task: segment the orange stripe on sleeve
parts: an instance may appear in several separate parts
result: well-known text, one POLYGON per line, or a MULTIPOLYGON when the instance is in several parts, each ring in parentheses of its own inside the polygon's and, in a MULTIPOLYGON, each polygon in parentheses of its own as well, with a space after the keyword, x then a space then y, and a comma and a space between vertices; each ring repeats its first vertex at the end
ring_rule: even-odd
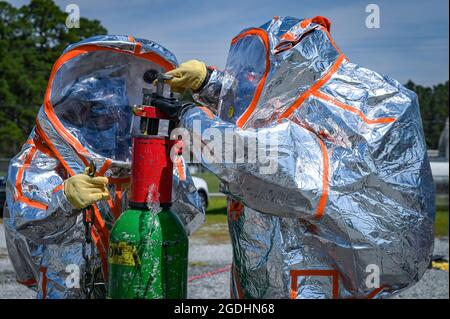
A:
POLYGON ((288 118, 296 109, 300 107, 307 98, 325 84, 337 70, 344 60, 346 58, 342 55, 340 55, 335 62, 322 78, 317 81, 314 85, 300 96, 280 117, 280 119, 284 118, 288 118))
POLYGON ((122 200, 122 184, 116 184, 115 196, 114 200, 110 197, 108 200, 108 204, 116 220, 120 217, 121 212, 122 200))
POLYGON ((54 188, 52 192, 55 193, 61 190, 63 190, 64 186, 64 184, 62 184, 54 188))
POLYGON ((41 128, 39 122, 40 121, 36 121, 36 129, 37 133, 46 143, 53 153, 57 158, 69 174, 70 176, 74 176, 74 172, 62 157, 59 153, 41 128))
POLYGON ((109 232, 107 228, 104 220, 96 204, 93 205, 95 219, 94 217, 94 225, 98 231, 99 232, 99 236, 104 247, 107 249, 109 245, 108 238, 109 240, 109 232))
POLYGON ((106 172, 110 167, 112 163, 112 160, 110 159, 106 159, 103 165, 100 170, 96 173, 96 176, 104 176, 106 172))
POLYGON ((122 207, 122 185, 120 184, 116 186, 115 203, 114 207, 115 209, 115 213, 116 219, 120 216, 122 207))
POLYGON ((198 107, 209 117, 207 118, 214 119, 215 116, 214 115, 209 109, 203 106, 200 106, 202 107, 198 107))
POLYGON ((324 213, 328 198, 329 180, 328 182, 329 176, 329 159, 327 149, 325 143, 321 140, 323 139, 318 138, 319 140, 320 145, 323 157, 323 162, 322 185, 322 193, 316 210, 316 214, 315 218, 318 219, 322 218, 322 217, 324 213))
POLYGON ((338 100, 331 96, 320 91, 315 91, 317 92, 313 92, 313 95, 318 98, 330 103, 331 104, 335 106, 358 115, 366 124, 376 124, 391 123, 395 121, 395 118, 389 117, 384 118, 372 119, 367 118, 363 112, 356 108, 346 104, 338 100))
POLYGON ((47 298, 47 268, 43 267, 40 267, 39 270, 40 271, 42 275, 42 279, 41 283, 42 287, 42 298, 45 299, 47 298))
POLYGON ((175 161, 176 167, 179 177, 179 178, 181 181, 185 181, 186 179, 186 175, 185 170, 183 164, 183 163, 180 156, 177 156, 176 160, 175 161))
POLYGON ((367 297, 367 299, 372 299, 385 288, 385 286, 381 286, 381 287, 374 289, 367 297))
POLYGON ((101 242, 100 238, 95 227, 91 227, 91 235, 94 242, 100 255, 101 262, 102 266, 102 270, 104 278, 104 280, 107 280, 108 276, 107 277, 108 272, 107 261, 107 248, 105 249, 101 242))
POLYGON ((24 175, 24 171, 28 168, 36 151, 36 149, 33 145, 29 150, 26 156, 23 164, 19 169, 17 174, 16 183, 16 199, 18 199, 23 196, 22 191, 22 180, 24 175))
POLYGON ((22 184, 25 171, 29 166, 36 152, 36 148, 33 144, 25 158, 23 165, 19 169, 16 177, 15 192, 15 200, 22 202, 32 207, 43 210, 47 210, 48 206, 44 203, 28 198, 23 195, 22 184))

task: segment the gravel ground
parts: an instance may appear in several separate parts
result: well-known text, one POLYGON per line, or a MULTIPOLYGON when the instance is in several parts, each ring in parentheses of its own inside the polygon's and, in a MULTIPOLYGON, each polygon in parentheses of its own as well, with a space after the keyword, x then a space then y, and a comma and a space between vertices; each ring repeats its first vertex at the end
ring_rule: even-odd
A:
POLYGON ((230 277, 229 266, 231 262, 232 255, 231 244, 209 245, 195 239, 190 241, 189 262, 189 277, 192 278, 197 275, 206 274, 219 270, 221 272, 191 281, 188 285, 188 298, 197 299, 211 298, 218 299, 225 299, 230 298, 229 288, 230 286, 230 277))
POLYGON ((31 299, 36 297, 36 293, 30 289, 22 285, 17 283, 15 279, 15 273, 11 263, 10 263, 7 252, 6 247, 4 232, 4 228, 3 224, 0 224, 0 299, 31 299))
MULTIPOLYGON (((231 261, 231 257, 232 253, 230 245, 226 243, 220 244, 210 244, 206 241, 194 237, 190 242, 189 263, 189 276, 191 279, 188 286, 188 298, 205 298, 224 299, 229 298, 229 272, 228 268, 231 261), (199 276, 220 270, 219 272, 205 277, 197 277, 199 276)), ((449 299, 449 273, 445 271, 430 269, 424 276, 420 282, 406 291, 401 293, 397 298, 411 299, 420 298, 430 298, 449 299)), ((35 298, 35 293, 27 288, 15 282, 14 271, 8 259, 5 242, 3 225, 0 223, 0 299, 15 298, 35 298)), ((445 238, 436 239, 435 246, 435 254, 449 256, 449 242, 447 237, 445 238)))

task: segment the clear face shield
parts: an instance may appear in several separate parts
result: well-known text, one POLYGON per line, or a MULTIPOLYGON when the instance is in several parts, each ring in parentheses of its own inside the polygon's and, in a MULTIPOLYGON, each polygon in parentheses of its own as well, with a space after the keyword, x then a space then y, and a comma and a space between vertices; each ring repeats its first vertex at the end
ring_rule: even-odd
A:
POLYGON ((131 158, 131 139, 133 132, 137 132, 139 123, 133 120, 132 106, 141 104, 143 88, 153 90, 154 86, 144 80, 144 74, 149 70, 164 72, 161 67, 150 61, 129 55, 110 52, 92 52, 83 57, 74 59, 66 62, 58 73, 52 92, 52 103, 55 113, 63 126, 90 152, 112 160, 128 162, 131 158))
POLYGON ((67 129, 73 135, 88 149, 104 157, 122 161, 129 160, 131 141, 131 132, 132 114, 125 88, 123 79, 117 78, 101 78, 93 76, 81 80, 73 85, 66 99, 54 105, 61 122, 67 129))
POLYGON ((235 123, 238 119, 247 109, 251 103, 258 85, 264 75, 266 62, 266 50, 262 41, 257 37, 246 37, 239 40, 236 44, 231 47, 229 54, 222 87, 219 109, 220 118, 235 123))

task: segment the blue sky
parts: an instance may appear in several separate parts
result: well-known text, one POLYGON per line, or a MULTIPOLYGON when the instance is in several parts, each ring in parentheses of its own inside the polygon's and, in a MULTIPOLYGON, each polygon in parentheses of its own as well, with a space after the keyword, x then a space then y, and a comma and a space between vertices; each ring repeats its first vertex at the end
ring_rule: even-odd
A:
MULTIPOLYGON (((309 18, 320 14, 332 20, 331 33, 337 44, 351 61, 392 77, 404 83, 409 79, 423 85, 431 85, 446 81, 449 77, 449 0, 373 0, 319 1, 293 0, 289 1, 277 0, 228 0, 224 1, 186 0, 56 0, 57 4, 64 10, 67 4, 76 3, 80 8, 81 16, 99 19, 111 34, 126 34, 153 40, 165 46, 175 54, 180 62, 194 58, 203 60, 208 64, 224 67, 231 38, 244 28, 261 25, 275 15, 282 16, 288 15, 300 18, 309 18), (381 27, 377 29, 368 29, 365 25, 367 14, 364 9, 370 2, 380 6, 381 27)), ((28 2, 24 0, 10 1, 16 7, 28 2)))

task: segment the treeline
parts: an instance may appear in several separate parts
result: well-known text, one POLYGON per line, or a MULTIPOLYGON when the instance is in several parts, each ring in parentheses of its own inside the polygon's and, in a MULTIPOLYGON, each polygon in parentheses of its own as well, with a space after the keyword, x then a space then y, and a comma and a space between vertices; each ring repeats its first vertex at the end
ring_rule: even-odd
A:
MULTIPOLYGON (((48 79, 52 66, 66 46, 93 35, 106 34, 107 30, 103 27, 99 21, 80 18, 80 28, 68 29, 65 24, 67 13, 62 11, 52 0, 32 0, 30 4, 17 8, 5 2, 0 2, 0 158, 4 157, 8 158, 16 154, 24 142, 29 133, 34 126, 36 114, 42 102, 48 79)), ((431 87, 423 87, 410 81, 405 85, 418 94, 428 147, 433 149, 437 148, 440 134, 445 124, 445 120, 448 116, 449 102, 448 82, 431 87)))
POLYGON ((418 95, 424 129, 427 145, 429 149, 437 149, 441 133, 445 125, 445 122, 449 115, 449 83, 448 81, 442 84, 439 84, 432 87, 424 87, 416 84, 409 80, 405 87, 413 91, 418 95))
POLYGON ((0 1, 0 157, 10 157, 16 154, 25 140, 34 125, 37 112, 42 102, 51 68, 53 64, 67 45, 77 42, 92 35, 107 34, 107 31, 98 20, 91 20, 84 18, 80 18, 80 28, 67 29, 66 24, 67 13, 63 11, 51 0, 33 0, 27 5, 17 8, 4 1, 0 1))

